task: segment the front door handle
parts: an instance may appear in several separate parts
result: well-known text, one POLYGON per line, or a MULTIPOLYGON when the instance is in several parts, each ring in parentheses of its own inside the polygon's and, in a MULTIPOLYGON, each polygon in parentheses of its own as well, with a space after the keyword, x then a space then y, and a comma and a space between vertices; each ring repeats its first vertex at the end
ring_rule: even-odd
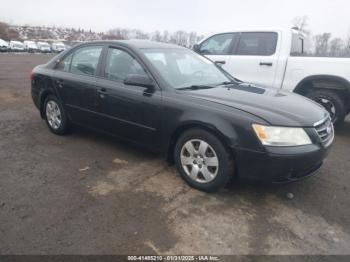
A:
POLYGON ((271 66, 274 64, 271 62, 260 62, 259 65, 262 66, 271 66))
POLYGON ((99 97, 102 99, 104 99, 107 93, 107 92, 106 88, 102 88, 97 91, 99 93, 99 97))
POLYGON ((213 62, 218 65, 225 65, 226 63, 226 61, 222 60, 217 61, 213 62))

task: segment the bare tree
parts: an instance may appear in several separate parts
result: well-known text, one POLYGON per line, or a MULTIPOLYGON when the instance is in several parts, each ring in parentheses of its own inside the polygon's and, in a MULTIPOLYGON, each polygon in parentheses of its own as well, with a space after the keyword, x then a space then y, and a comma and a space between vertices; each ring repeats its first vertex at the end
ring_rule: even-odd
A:
POLYGON ((299 16, 294 18, 292 22, 294 28, 296 28, 300 31, 306 35, 310 36, 310 30, 308 29, 309 25, 308 20, 309 22, 309 20, 308 16, 304 15, 305 16, 299 16))
POLYGON ((0 23, 0 38, 4 40, 8 40, 6 41, 10 40, 9 38, 9 34, 8 29, 9 31, 9 25, 7 23, 1 22, 0 23))
POLYGON ((350 29, 347 36, 347 38, 345 39, 344 54, 345 56, 350 57, 350 29))
POLYGON ((172 34, 171 39, 170 41, 175 44, 177 44, 183 46, 187 46, 188 44, 188 33, 184 31, 180 30, 172 34))
POLYGON ((169 32, 166 30, 165 30, 162 35, 162 42, 169 42, 170 38, 169 40, 169 32))
POLYGON ((339 57, 343 55, 344 51, 344 41, 340 38, 335 38, 330 41, 330 56, 339 57))
POLYGON ((197 42, 197 34, 196 32, 192 32, 189 34, 189 38, 188 42, 190 43, 188 43, 190 48, 192 48, 194 44, 195 45, 197 42))
POLYGON ((331 37, 331 33, 325 33, 317 35, 314 37, 315 51, 315 55, 322 56, 326 56, 328 55, 329 47, 329 41, 331 37))
POLYGON ((151 39, 152 41, 156 41, 158 42, 162 41, 162 37, 160 31, 155 31, 152 36, 151 39))

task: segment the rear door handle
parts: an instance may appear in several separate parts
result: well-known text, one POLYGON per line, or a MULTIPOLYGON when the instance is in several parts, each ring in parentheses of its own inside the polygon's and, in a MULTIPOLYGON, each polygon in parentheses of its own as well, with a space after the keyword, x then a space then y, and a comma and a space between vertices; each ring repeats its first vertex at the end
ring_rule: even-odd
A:
POLYGON ((259 65, 262 66, 271 66, 274 64, 271 62, 260 62, 259 65))
POLYGON ((57 80, 56 82, 59 88, 63 88, 64 84, 64 81, 62 80, 57 80))

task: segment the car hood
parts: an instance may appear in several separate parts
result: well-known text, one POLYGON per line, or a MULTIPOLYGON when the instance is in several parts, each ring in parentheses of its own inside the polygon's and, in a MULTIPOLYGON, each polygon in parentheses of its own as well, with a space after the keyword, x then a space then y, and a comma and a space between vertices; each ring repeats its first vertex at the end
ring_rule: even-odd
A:
POLYGON ((311 127, 317 122, 327 117, 328 113, 318 104, 302 96, 292 93, 270 88, 263 88, 248 84, 243 83, 226 86, 220 86, 215 88, 186 91, 190 96, 194 97, 244 111, 263 119, 272 125, 285 126, 296 126, 311 127))

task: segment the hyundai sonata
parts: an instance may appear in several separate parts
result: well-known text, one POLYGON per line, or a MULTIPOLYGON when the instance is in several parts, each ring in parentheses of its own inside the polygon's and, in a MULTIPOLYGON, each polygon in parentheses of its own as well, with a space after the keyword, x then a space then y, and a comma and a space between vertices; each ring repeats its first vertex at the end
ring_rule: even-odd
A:
POLYGON ((59 135, 66 134, 73 123, 107 133, 147 147, 161 153, 174 163, 182 178, 191 186, 202 191, 213 191, 225 186, 232 177, 260 179, 277 183, 293 181, 316 174, 330 150, 334 135, 333 127, 328 113, 319 105, 301 96, 274 89, 263 88, 245 83, 234 78, 220 67, 206 58, 188 49, 173 45, 135 40, 133 41, 108 41, 84 43, 63 52, 46 64, 35 67, 31 75, 32 95, 33 101, 52 132, 59 135))

